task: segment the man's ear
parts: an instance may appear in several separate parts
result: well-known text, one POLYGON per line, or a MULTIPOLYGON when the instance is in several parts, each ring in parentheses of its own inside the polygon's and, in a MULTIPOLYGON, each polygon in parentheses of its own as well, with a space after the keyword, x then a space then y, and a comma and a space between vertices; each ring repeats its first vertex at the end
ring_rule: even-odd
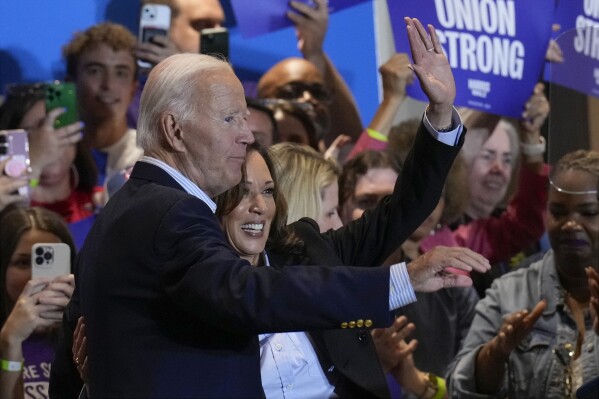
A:
POLYGON ((160 119, 161 130, 163 133, 164 140, 167 147, 170 151, 175 152, 185 152, 185 146, 183 140, 183 133, 181 127, 177 121, 174 115, 169 113, 163 113, 160 119))

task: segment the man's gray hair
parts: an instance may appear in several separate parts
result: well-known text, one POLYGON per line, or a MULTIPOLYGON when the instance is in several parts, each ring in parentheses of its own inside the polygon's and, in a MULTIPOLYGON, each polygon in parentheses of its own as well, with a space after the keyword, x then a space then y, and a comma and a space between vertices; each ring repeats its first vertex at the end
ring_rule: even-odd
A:
POLYGON ((230 64, 211 56, 189 53, 170 56, 155 66, 150 73, 145 85, 141 96, 137 135, 137 145, 147 152, 161 147, 161 118, 165 112, 174 114, 178 122, 189 121, 198 117, 198 109, 199 103, 198 90, 200 81, 207 81, 212 73, 228 68, 232 70, 230 64))

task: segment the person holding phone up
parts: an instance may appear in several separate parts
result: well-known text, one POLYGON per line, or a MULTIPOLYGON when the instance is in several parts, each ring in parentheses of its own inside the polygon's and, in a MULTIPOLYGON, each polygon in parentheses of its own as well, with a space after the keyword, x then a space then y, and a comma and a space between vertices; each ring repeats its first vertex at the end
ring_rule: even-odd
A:
MULTIPOLYGON (((141 0, 141 10, 146 5, 155 4, 168 5, 171 10, 170 28, 167 36, 159 35, 154 35, 149 41, 145 42, 140 38, 135 50, 135 55, 140 61, 155 65, 169 56, 180 53, 198 53, 200 49, 200 42, 201 30, 211 28, 217 28, 222 26, 225 17, 224 12, 218 0, 141 0)), ((139 111, 139 102, 147 74, 140 73, 140 82, 133 101, 130 105, 127 114, 127 122, 130 127, 136 127, 139 111)))
MULTIPOLYGON (((66 111, 59 108, 46 113, 44 105, 44 97, 45 83, 15 84, 7 86, 6 98, 0 109, 0 130, 23 129, 27 130, 29 154, 22 154, 30 160, 29 168, 26 174, 15 175, 5 171, 11 157, 3 158, 0 164, 0 211, 12 203, 28 203, 31 199, 40 201, 39 191, 41 187, 40 182, 45 179, 44 174, 56 169, 56 164, 69 158, 64 156, 71 148, 80 147, 82 123, 78 122, 72 123, 62 127, 55 128, 55 120, 66 111), (25 194, 17 190, 29 185, 29 193, 25 194)), ((63 215, 70 222, 70 217, 63 215)), ((85 172, 78 170, 79 175, 85 172)))
POLYGON ((6 100, 0 108, 0 129, 27 129, 29 141, 29 154, 31 170, 27 175, 15 178, 3 177, 0 184, 4 182, 4 186, 0 186, 0 209, 13 202, 29 203, 33 206, 41 206, 60 214, 67 223, 77 222, 92 215, 95 207, 93 195, 97 175, 89 149, 85 147, 81 141, 83 124, 78 121, 55 129, 55 121, 65 112, 64 107, 46 111, 45 99, 46 83, 13 85, 8 87, 6 100), (29 182, 29 198, 13 194, 10 190, 15 186, 24 186, 29 182))
POLYGON ((0 399, 19 399, 33 395, 48 395, 50 365, 54 356, 54 343, 63 312, 74 290, 74 276, 70 274, 52 278, 32 278, 31 265, 31 253, 33 244, 41 242, 46 243, 64 243, 69 246, 71 255, 68 263, 74 262, 75 250, 73 240, 65 224, 57 214, 42 208, 23 208, 12 206, 0 214, 0 399))

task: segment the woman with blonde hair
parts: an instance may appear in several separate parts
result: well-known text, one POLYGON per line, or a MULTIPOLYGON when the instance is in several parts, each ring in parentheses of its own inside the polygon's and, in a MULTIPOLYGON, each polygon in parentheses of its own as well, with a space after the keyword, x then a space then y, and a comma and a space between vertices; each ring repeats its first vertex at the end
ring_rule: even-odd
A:
POLYGON ((325 158, 315 150, 307 146, 291 143, 279 143, 269 148, 269 152, 275 161, 275 173, 279 178, 280 187, 289 205, 288 223, 292 223, 304 217, 309 217, 317 221, 321 232, 341 227, 342 223, 337 210, 338 206, 338 178, 340 174, 340 167, 333 161, 325 158))

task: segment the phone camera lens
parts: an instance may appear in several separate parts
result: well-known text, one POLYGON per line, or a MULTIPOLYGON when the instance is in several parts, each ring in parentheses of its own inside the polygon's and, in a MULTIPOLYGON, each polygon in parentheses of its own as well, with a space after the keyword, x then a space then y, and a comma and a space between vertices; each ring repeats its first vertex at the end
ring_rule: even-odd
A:
POLYGON ((39 247, 37 247, 35 251, 36 255, 40 256, 43 255, 44 251, 43 248, 39 247))
POLYGON ((44 263, 44 259, 40 256, 36 257, 35 261, 37 265, 42 265, 44 263))
POLYGON ((48 252, 46 252, 43 254, 43 258, 46 260, 48 260, 52 259, 52 253, 48 252))

